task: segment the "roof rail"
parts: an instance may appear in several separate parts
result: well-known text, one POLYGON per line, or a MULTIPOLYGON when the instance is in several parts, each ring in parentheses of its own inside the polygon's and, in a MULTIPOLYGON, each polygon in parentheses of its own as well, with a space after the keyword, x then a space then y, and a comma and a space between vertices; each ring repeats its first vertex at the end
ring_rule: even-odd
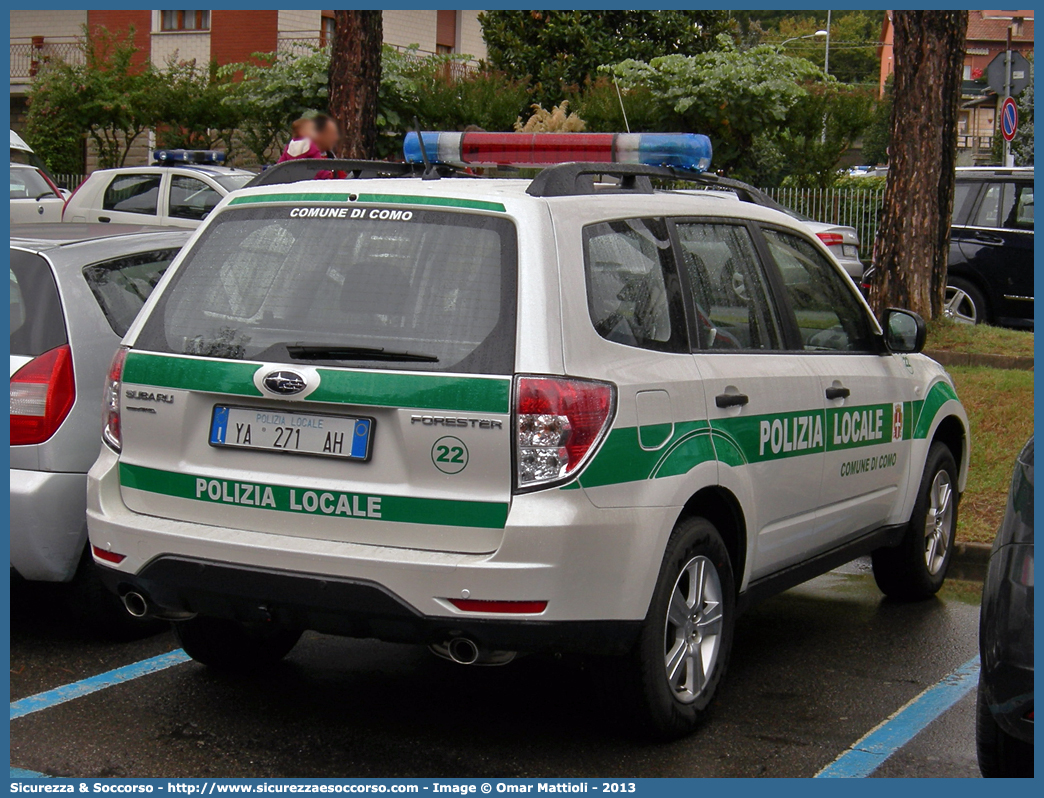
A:
MULTIPOLYGON (((345 159, 297 159, 283 162, 267 168, 247 183, 245 187, 286 184, 315 179, 318 171, 345 172, 348 179, 423 176, 425 172, 423 164, 345 159)), ((460 172, 456 167, 445 165, 433 165, 432 170, 440 176, 449 176, 460 172)))
POLYGON ((637 164, 577 163, 566 163, 546 167, 534 178, 527 190, 528 194, 535 197, 552 197, 586 195, 604 192, 653 193, 652 178, 690 182, 732 191, 743 201, 775 209, 782 209, 781 205, 760 190, 740 181, 704 172, 696 172, 668 167, 637 164), (619 186, 611 189, 594 189, 594 176, 617 177, 620 181, 619 186))

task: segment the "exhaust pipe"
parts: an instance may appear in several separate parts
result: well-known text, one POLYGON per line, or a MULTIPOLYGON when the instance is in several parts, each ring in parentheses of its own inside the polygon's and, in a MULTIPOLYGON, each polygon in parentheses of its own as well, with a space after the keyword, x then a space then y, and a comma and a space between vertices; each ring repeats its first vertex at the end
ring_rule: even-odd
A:
POLYGON ((142 594, 132 591, 123 595, 123 603, 128 613, 135 618, 144 618, 148 612, 148 602, 142 594))
POLYGON ((471 665, 477 662, 479 658, 479 649, 476 643, 472 639, 461 637, 451 639, 448 643, 447 648, 450 659, 458 664, 467 665, 471 665))
POLYGON ((428 647, 435 655, 461 665, 485 665, 489 666, 506 665, 515 659, 517 653, 513 651, 492 650, 485 647, 470 638, 459 636, 448 639, 444 642, 432 644, 428 647))

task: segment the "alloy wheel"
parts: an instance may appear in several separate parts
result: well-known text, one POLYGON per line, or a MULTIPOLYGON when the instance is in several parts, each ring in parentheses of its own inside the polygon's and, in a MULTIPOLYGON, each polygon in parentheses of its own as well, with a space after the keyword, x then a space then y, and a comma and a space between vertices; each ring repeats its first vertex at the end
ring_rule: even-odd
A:
POLYGON ((721 581, 717 570, 711 560, 703 556, 695 556, 683 567, 675 583, 668 606, 665 628, 664 649, 665 674, 674 696, 684 703, 691 703, 701 694, 711 677, 718 660, 723 626, 723 607, 721 581))
POLYGON ((953 492, 949 474, 942 469, 935 476, 929 492, 929 507, 926 515, 925 530, 925 560, 929 574, 936 575, 942 568, 952 539, 954 514, 953 492))

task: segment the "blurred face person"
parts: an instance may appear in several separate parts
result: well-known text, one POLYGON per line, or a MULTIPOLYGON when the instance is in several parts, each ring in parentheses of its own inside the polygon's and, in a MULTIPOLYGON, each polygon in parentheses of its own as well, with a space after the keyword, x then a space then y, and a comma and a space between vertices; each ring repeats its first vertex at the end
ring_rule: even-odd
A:
POLYGON ((315 131, 313 140, 320 150, 324 152, 334 152, 337 143, 340 137, 338 128, 336 122, 331 118, 322 114, 314 119, 315 131))

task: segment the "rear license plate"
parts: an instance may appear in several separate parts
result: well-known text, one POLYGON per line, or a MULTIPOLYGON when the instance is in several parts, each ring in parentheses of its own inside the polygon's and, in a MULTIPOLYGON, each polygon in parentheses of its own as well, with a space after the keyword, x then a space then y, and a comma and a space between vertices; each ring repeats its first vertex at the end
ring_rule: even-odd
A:
POLYGON ((843 245, 843 256, 851 258, 858 258, 858 247, 854 245, 843 245))
POLYGON ((223 406, 214 406, 209 442, 213 446, 305 454, 363 461, 370 458, 374 420, 369 418, 334 416, 223 406))

